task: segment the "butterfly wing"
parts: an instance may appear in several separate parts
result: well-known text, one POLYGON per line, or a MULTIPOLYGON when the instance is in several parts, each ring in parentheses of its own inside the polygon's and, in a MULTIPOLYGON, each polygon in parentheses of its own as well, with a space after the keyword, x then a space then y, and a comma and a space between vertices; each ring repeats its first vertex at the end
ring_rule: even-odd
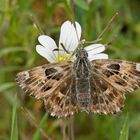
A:
POLYGON ((124 105, 125 96, 124 93, 131 92, 139 88, 140 86, 140 64, 138 63, 131 62, 127 61, 115 60, 94 60, 93 62, 92 60, 93 69, 92 74, 93 74, 92 78, 93 80, 91 81, 94 88, 92 90, 92 99, 93 101, 91 107, 91 111, 94 112, 106 114, 112 114, 117 112, 120 111, 121 107, 122 109, 124 105))
POLYGON ((23 91, 30 95, 31 95, 38 99, 42 99, 44 100, 46 109, 53 115, 60 116, 58 117, 67 116, 74 113, 76 111, 76 107, 71 103, 70 99, 70 82, 72 81, 71 72, 71 63, 67 62, 61 62, 63 63, 49 64, 48 64, 37 67, 30 70, 21 72, 17 74, 16 80, 21 88, 23 89, 23 91))

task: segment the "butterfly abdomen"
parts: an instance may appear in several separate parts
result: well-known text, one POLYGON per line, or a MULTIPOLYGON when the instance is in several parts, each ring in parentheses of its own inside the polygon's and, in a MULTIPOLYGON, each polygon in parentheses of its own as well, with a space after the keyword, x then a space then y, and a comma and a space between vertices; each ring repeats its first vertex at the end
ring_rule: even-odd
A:
POLYGON ((78 103, 81 108, 87 108, 89 106, 91 98, 91 96, 90 91, 91 93, 90 88, 91 90, 90 85, 89 78, 77 78, 76 81, 76 96, 78 103))
POLYGON ((78 102, 78 103, 81 109, 87 110, 85 109, 90 105, 90 101, 91 97, 89 93, 79 93, 81 94, 77 94, 77 97, 76 95, 78 102))

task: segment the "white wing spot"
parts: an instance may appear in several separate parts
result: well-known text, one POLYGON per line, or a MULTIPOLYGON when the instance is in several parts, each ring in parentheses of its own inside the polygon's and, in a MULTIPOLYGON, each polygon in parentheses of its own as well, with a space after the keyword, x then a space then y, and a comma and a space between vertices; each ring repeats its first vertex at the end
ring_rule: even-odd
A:
POLYGON ((137 64, 136 66, 136 70, 139 71, 140 71, 140 64, 137 64))
POLYGON ((26 71, 25 73, 24 71, 24 75, 25 79, 26 80, 30 78, 29 74, 30 73, 26 71))
POLYGON ((55 113, 53 112, 50 114, 53 118, 55 115, 55 113))

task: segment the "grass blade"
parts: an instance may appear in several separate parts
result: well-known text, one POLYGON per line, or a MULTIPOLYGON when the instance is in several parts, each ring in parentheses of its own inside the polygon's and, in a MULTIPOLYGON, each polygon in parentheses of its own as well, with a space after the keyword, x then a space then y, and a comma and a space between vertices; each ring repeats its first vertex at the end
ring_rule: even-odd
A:
POLYGON ((0 57, 5 56, 3 55, 8 55, 9 53, 22 52, 22 51, 26 52, 27 50, 25 48, 21 47, 12 47, 8 48, 1 48, 0 51, 0 57))
POLYGON ((15 86, 15 83, 13 82, 6 82, 8 83, 1 84, 0 87, 0 92, 2 92, 15 86))
POLYGON ((12 119, 11 130, 11 135, 10 140, 18 140, 18 132, 17 119, 17 107, 18 105, 17 100, 17 96, 15 96, 15 102, 13 104, 12 119))
POLYGON ((127 113, 127 115, 124 122, 123 126, 120 133, 120 137, 119 140, 128 140, 129 130, 129 115, 127 113))
POLYGON ((82 9, 87 11, 89 7, 88 6, 88 5, 85 1, 81 0, 75 0, 74 3, 79 7, 82 9))
MULTIPOLYGON (((46 124, 48 119, 48 113, 46 112, 41 121, 39 125, 41 127, 39 128, 43 128, 46 124)), ((40 130, 37 129, 33 136, 33 139, 31 140, 40 140, 41 138, 41 134, 40 130)))

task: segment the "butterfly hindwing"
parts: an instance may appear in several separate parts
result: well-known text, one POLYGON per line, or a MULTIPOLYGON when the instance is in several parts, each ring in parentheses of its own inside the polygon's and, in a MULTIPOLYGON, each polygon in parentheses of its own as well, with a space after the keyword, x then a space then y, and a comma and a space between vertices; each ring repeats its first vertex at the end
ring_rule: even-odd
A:
POLYGON ((94 60, 93 62, 92 60, 93 69, 92 74, 93 72, 93 80, 92 84, 95 87, 92 93, 91 92, 92 98, 91 111, 94 112, 106 114, 112 114, 118 112, 124 106, 124 102, 125 98, 124 93, 131 92, 139 88, 140 86, 140 64, 138 63, 131 62, 118 60, 94 60))
POLYGON ((92 75, 91 86, 92 84, 91 88, 94 88, 91 91, 91 103, 89 107, 90 112, 98 113, 103 114, 113 114, 121 110, 122 107, 123 109, 124 104, 125 96, 111 85, 106 79, 96 73, 96 75, 93 71, 92 75))

